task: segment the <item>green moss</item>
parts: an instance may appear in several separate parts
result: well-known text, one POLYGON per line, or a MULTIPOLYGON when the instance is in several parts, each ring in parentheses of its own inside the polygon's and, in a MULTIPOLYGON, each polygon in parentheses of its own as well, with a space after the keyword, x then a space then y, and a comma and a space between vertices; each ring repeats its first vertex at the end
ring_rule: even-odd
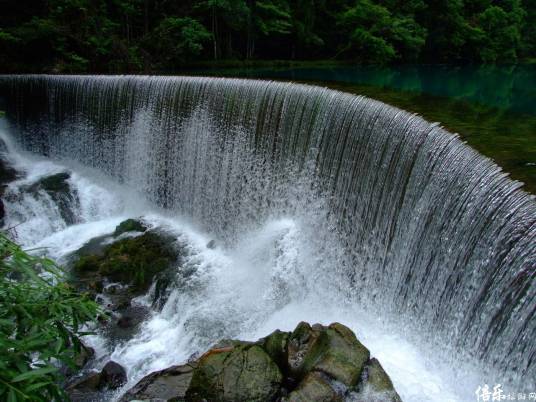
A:
POLYGON ((172 239, 153 232, 147 232, 143 235, 133 238, 122 239, 106 247, 101 255, 91 255, 81 256, 74 266, 78 272, 97 271, 101 275, 106 276, 113 280, 132 284, 134 289, 140 291, 146 290, 151 283, 154 275, 164 270, 177 260, 178 255, 175 249, 170 244, 172 239))
POLYGON ((82 256, 79 260, 75 262, 74 266, 75 270, 81 272, 94 271, 98 271, 100 267, 101 258, 95 255, 88 255, 82 256))
POLYGON ((46 191, 50 193, 56 193, 60 192, 65 193, 69 193, 70 189, 69 185, 67 181, 70 177, 70 173, 63 172, 49 176, 48 176, 40 180, 37 184, 41 187, 46 191))
POLYGON ((266 352, 273 360, 282 370, 286 370, 287 361, 288 357, 287 349, 287 345, 289 337, 289 333, 277 330, 265 338, 261 341, 261 345, 266 352))
POLYGON ((119 224, 115 229, 114 234, 114 236, 118 236, 124 233, 129 232, 144 232, 148 229, 147 228, 141 221, 134 219, 127 219, 119 224))
POLYGON ((366 367, 367 373, 365 384, 367 384, 375 391, 384 393, 386 401, 391 402, 401 402, 400 396, 397 394, 389 377, 377 359, 373 358, 368 362, 366 367))
POLYGON ((282 380, 282 374, 277 366, 259 345, 241 345, 231 350, 213 351, 206 354, 199 360, 199 365, 195 370, 187 394, 187 400, 196 401, 208 400, 213 401, 265 401, 274 400, 282 380))

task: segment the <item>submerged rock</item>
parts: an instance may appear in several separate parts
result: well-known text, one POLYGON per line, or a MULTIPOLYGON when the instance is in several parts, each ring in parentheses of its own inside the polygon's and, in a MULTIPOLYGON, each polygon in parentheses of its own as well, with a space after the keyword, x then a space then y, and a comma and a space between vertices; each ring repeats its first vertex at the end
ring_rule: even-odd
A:
POLYGON ((338 402, 346 399, 360 401, 383 400, 393 402, 401 402, 389 378, 377 360, 369 358, 370 353, 357 339, 351 330, 337 322, 326 327, 318 324, 312 326, 302 321, 292 333, 277 331, 256 342, 246 342, 234 340, 222 340, 206 353, 189 364, 177 366, 148 375, 122 397, 121 402, 140 400, 187 401, 235 401, 338 402), (367 399, 371 395, 389 399, 367 399))
POLYGON ((215 249, 216 247, 216 242, 215 240, 211 240, 207 243, 206 247, 209 249, 215 249))

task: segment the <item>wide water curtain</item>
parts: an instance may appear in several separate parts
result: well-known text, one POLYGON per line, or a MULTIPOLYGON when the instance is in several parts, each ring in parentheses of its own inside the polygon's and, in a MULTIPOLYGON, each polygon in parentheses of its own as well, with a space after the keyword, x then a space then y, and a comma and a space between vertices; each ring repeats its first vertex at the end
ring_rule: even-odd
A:
POLYGON ((4 98, 8 117, 23 148, 55 158, 72 159, 97 169, 134 188, 156 204, 191 218, 209 231, 232 243, 237 234, 275 215, 314 214, 322 209, 334 230, 327 232, 338 238, 344 258, 332 268, 342 279, 344 296, 399 317, 446 350, 450 348, 461 357, 474 358, 520 390, 533 391, 536 387, 536 320, 533 313, 536 302, 536 202, 492 162, 461 142, 457 137, 419 117, 377 101, 322 88, 293 84, 246 80, 175 77, 132 77, 4 76, 0 78, 0 93, 4 98))

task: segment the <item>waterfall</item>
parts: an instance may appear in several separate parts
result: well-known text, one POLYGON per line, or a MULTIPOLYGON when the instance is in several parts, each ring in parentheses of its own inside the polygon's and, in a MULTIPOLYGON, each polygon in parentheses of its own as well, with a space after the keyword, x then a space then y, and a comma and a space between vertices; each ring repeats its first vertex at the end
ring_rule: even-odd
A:
POLYGON ((418 116, 374 100, 314 86, 251 80, 215 78, 127 76, 0 76, 0 89, 17 142, 26 150, 60 160, 70 160, 101 171, 119 183, 136 189, 147 200, 169 211, 185 216, 229 245, 243 233, 272 217, 323 215, 317 230, 323 237, 314 246, 327 249, 338 243, 341 250, 330 250, 331 261, 322 261, 325 272, 316 274, 345 297, 380 309, 418 330, 441 349, 477 361, 520 390, 533 392, 536 387, 536 281, 536 202, 491 161, 436 124, 429 123, 418 116))

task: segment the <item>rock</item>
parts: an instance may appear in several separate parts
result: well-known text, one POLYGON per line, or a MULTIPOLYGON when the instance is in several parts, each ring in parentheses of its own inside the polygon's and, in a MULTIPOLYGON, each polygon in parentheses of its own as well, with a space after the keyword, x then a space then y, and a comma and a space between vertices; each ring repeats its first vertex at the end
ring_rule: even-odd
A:
POLYGON ((191 382, 186 394, 186 400, 200 401, 204 399, 212 401, 257 401, 261 402, 274 400, 279 391, 283 378, 279 368, 271 359, 269 355, 258 345, 241 345, 241 346, 210 350, 199 359, 197 367, 194 371, 191 382))
POLYGON ((36 184, 42 188, 42 189, 51 194, 61 192, 65 193, 70 192, 70 186, 68 182, 70 178, 70 174, 66 172, 62 172, 49 176, 45 177, 39 180, 36 184))
POLYGON ((81 349, 79 354, 75 357, 74 362, 76 368, 80 369, 84 367, 95 355, 95 351, 93 348, 83 345, 81 345, 81 349))
POLYGON ((78 218, 75 214, 74 211, 79 203, 78 196, 72 189, 68 181, 70 178, 70 174, 66 172, 62 172, 42 178, 38 181, 26 189, 26 191, 34 192, 37 196, 39 190, 44 190, 56 204, 62 217, 66 224, 70 225, 78 222, 78 218))
POLYGON ((101 372, 88 372, 77 378, 71 381, 65 388, 68 393, 75 391, 98 391, 100 387, 101 381, 101 372))
POLYGON ((113 361, 109 361, 104 367, 101 372, 100 387, 107 387, 111 389, 116 389, 124 385, 127 381, 127 377, 125 369, 119 364, 113 361))
POLYGON ((138 237, 122 239, 104 248, 102 255, 83 255, 74 264, 74 268, 80 277, 89 272, 94 272, 111 280, 133 285, 131 289, 135 294, 144 293, 149 287, 155 275, 169 267, 178 260, 179 254, 172 244, 175 239, 151 230, 138 237))
POLYGON ((160 399, 164 401, 174 401, 181 400, 186 397, 186 392, 190 384, 196 364, 184 364, 186 365, 174 366, 164 370, 152 373, 145 377, 124 395, 119 402, 127 402, 135 400, 149 400, 160 399))
POLYGON ((287 345, 289 337, 289 333, 276 330, 271 334, 265 338, 264 338, 259 341, 261 345, 266 352, 272 359, 280 368, 286 367, 288 356, 287 345))
MULTIPOLYGON (((376 358, 371 358, 367 364, 364 371, 362 381, 359 387, 360 392, 356 393, 357 399, 368 400, 372 398, 370 394, 381 394, 381 400, 383 402, 401 402, 401 399, 395 390, 393 385, 389 377, 379 362, 376 358), (364 396, 364 393, 368 398, 360 398, 360 396, 364 396)), ((380 396, 377 395, 379 401, 380 400, 380 396)))
MULTIPOLYGON (((2 140, 0 140, 0 196, 3 197, 7 184, 17 179, 18 175, 17 171, 10 166, 8 162, 3 159, 2 156, 7 150, 7 148, 2 140)), ((5 208, 3 200, 0 197, 0 225, 4 223, 2 221, 5 216, 5 208)))
POLYGON ((199 358, 195 355, 190 363, 153 373, 143 379, 123 397, 122 402, 140 400, 186 401, 190 402, 213 401, 237 402, 248 401, 315 402, 339 402, 345 400, 364 402, 401 402, 389 378, 376 359, 369 360, 369 352, 357 339, 351 330, 339 323, 334 323, 326 327, 318 324, 312 326, 302 321, 291 334, 277 330, 256 342, 247 342, 230 339, 221 340, 199 358))
POLYGON ((216 242, 215 240, 211 240, 207 243, 206 247, 209 249, 215 249, 216 247, 216 242))
POLYGON ((116 237, 124 233, 129 232, 144 232, 148 229, 147 228, 140 220, 132 219, 128 219, 122 222, 116 227, 113 235, 116 237))
POLYGON ((359 380, 364 367, 370 356, 369 352, 357 339, 351 330, 341 324, 335 323, 328 327, 316 326, 312 328, 309 324, 301 322, 290 336, 288 344, 288 364, 291 375, 300 380, 310 371, 314 370, 323 372, 333 379, 339 381, 348 387, 355 386, 359 380))
POLYGON ((131 306, 125 310, 125 312, 121 315, 117 321, 117 325, 121 328, 126 329, 134 327, 141 323, 147 316, 149 314, 149 310, 147 307, 140 305, 142 306, 131 306))
POLYGON ((329 380, 319 372, 309 372, 296 389, 290 393, 288 397, 284 399, 287 402, 309 402, 313 401, 318 402, 336 402, 344 400, 333 388, 329 383, 329 380))
POLYGON ((8 162, 7 162, 2 158, 0 156, 0 186, 2 187, 18 178, 18 174, 16 170, 11 167, 8 162))

